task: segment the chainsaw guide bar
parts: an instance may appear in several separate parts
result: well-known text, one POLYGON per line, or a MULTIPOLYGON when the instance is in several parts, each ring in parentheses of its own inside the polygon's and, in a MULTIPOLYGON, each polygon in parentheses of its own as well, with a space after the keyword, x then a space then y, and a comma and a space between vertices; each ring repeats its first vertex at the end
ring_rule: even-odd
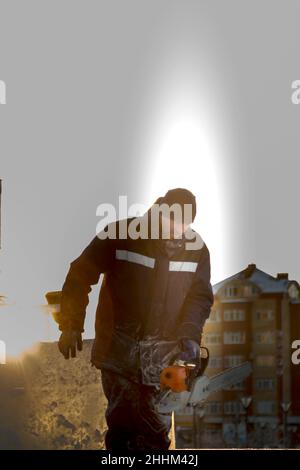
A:
POLYGON ((245 362, 240 365, 228 369, 210 378, 204 375, 196 378, 193 383, 190 391, 174 392, 170 389, 164 392, 156 406, 159 413, 168 413, 174 411, 178 411, 188 406, 196 406, 207 400, 210 395, 240 382, 248 377, 252 370, 250 362, 245 362))

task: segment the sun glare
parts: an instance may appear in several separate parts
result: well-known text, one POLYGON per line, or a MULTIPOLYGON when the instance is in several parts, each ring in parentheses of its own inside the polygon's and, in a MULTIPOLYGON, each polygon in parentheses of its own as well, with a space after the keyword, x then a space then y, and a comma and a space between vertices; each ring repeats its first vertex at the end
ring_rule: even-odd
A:
POLYGON ((217 151, 214 137, 207 124, 194 112, 182 110, 176 115, 164 120, 154 141, 151 151, 152 168, 148 195, 150 203, 169 189, 177 187, 183 187, 189 189, 195 194, 197 202, 197 214, 193 226, 200 234, 211 251, 211 260, 219 260, 213 264, 212 275, 212 282, 216 282, 221 276, 224 263, 226 224, 224 217, 222 194, 223 187, 217 166, 217 151))
POLYGON ((0 322, 1 340, 5 345, 6 359, 20 359, 23 353, 28 352, 34 352, 38 346, 38 342, 46 339, 46 333, 45 324, 46 326, 45 316, 38 307, 36 308, 32 306, 17 306, 17 304, 11 304, 0 307, 0 322))

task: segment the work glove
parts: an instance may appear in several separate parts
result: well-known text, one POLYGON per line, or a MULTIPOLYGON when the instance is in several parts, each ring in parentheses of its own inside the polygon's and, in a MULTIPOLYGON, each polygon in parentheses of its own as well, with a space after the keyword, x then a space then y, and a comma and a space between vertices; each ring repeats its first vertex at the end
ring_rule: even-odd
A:
POLYGON ((65 358, 65 359, 69 359, 70 355, 70 352, 72 358, 76 357, 76 347, 78 351, 82 351, 82 336, 81 332, 74 330, 64 330, 60 336, 58 343, 58 348, 65 358))
POLYGON ((182 365, 186 364, 187 365, 189 364, 194 367, 189 368, 189 372, 187 380, 187 387, 189 391, 194 380, 197 376, 201 368, 201 358, 200 345, 194 340, 187 338, 180 338, 178 344, 181 350, 181 351, 176 357, 174 364, 182 365))

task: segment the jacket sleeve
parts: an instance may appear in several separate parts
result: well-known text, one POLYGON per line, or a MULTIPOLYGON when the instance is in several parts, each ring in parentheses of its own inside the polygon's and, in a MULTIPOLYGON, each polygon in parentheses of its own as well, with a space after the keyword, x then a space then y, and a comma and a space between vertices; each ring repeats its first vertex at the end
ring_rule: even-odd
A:
POLYGON ((185 299, 181 316, 181 319, 178 330, 178 338, 188 338, 194 340, 200 344, 204 324, 209 315, 214 299, 212 287, 210 280, 211 273, 210 260, 210 254, 206 245, 204 245, 203 252, 199 261, 195 275, 195 277, 185 299))
POLYGON ((98 283, 101 273, 106 273, 111 267, 114 259, 115 249, 115 240, 110 238, 102 239, 96 236, 83 251, 80 256, 71 263, 69 270, 62 288, 59 324, 60 331, 71 329, 83 332, 86 309, 89 302, 89 294, 91 290, 91 286, 98 283))

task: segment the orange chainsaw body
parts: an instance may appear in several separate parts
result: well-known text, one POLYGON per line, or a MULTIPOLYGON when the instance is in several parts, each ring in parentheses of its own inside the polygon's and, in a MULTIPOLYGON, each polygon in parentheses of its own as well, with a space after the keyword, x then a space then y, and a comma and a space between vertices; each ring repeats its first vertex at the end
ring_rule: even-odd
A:
MULTIPOLYGON (((160 376, 160 389, 170 389, 174 392, 179 392, 188 391, 189 389, 188 379, 189 379, 191 373, 195 367, 195 363, 190 363, 180 360, 176 360, 173 364, 166 367, 161 371, 160 376)), ((198 377, 203 374, 208 364, 209 358, 209 350, 205 347, 201 347, 201 367, 197 374, 198 377)))
POLYGON ((161 390, 170 388, 174 392, 180 392, 188 390, 187 381, 189 371, 188 367, 180 365, 172 365, 163 369, 160 374, 160 386, 161 390))

